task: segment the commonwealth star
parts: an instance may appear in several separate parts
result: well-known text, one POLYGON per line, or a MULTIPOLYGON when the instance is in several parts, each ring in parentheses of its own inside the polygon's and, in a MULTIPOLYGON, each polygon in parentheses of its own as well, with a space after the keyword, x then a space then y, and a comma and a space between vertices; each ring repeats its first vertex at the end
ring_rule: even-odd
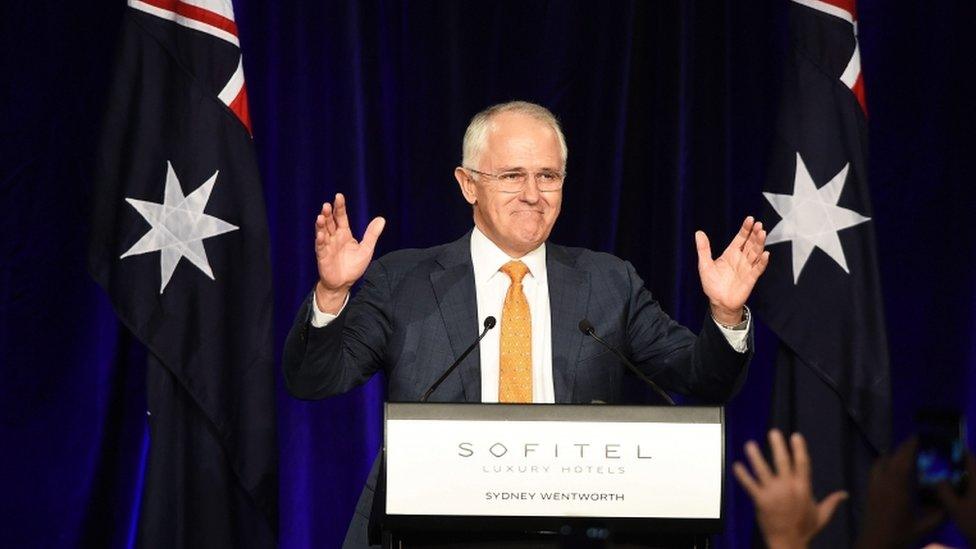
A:
POLYGON ((768 234, 766 244, 770 245, 782 242, 792 242, 792 265, 795 285, 814 248, 819 248, 837 263, 846 273, 850 273, 838 234, 842 230, 865 222, 871 219, 851 210, 836 205, 844 187, 849 168, 848 163, 826 184, 818 189, 799 153, 797 153, 793 195, 764 192, 763 194, 782 219, 768 234))
POLYGON ((163 204, 130 198, 125 199, 151 226, 150 230, 128 250, 121 255, 119 259, 156 251, 161 251, 160 264, 161 278, 160 295, 164 291, 181 258, 186 258, 211 279, 215 280, 203 243, 204 239, 239 229, 238 227, 216 217, 203 213, 218 175, 218 170, 205 182, 189 195, 185 196, 171 163, 168 161, 163 204))

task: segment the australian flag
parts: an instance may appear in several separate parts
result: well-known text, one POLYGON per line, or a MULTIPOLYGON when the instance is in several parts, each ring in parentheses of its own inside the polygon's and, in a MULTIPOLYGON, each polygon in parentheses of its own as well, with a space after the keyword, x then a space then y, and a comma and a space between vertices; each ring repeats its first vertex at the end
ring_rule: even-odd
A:
POLYGON ((852 496, 813 544, 820 547, 850 547, 865 503, 865 489, 872 460, 889 445, 891 405, 888 352, 876 251, 874 223, 867 180, 867 106, 857 38, 857 18, 854 0, 793 0, 788 2, 791 46, 784 72, 776 135, 764 197, 771 262, 758 287, 755 304, 758 314, 780 339, 773 404, 773 424, 786 431, 800 431, 807 437, 812 456, 814 491, 819 498, 836 489, 847 489, 852 496))
POLYGON ((119 318, 148 349, 147 389, 150 447, 137 540, 142 547, 271 547, 276 545, 278 484, 272 338, 272 303, 269 237, 261 185, 251 135, 238 33, 230 0, 129 0, 97 158, 89 270, 110 296, 119 318))

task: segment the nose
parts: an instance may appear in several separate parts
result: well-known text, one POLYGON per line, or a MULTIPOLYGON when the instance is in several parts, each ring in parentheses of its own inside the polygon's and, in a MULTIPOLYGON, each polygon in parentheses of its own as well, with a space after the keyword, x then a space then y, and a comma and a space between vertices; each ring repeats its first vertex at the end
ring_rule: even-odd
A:
POLYGON ((535 176, 530 175, 527 179, 519 198, 524 202, 531 204, 533 204, 539 201, 541 197, 537 181, 535 176))

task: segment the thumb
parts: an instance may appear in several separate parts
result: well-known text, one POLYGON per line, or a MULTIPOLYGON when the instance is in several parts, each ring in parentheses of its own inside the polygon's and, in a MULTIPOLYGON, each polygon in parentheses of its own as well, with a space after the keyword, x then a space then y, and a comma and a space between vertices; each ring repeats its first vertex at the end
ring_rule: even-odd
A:
POLYGON ((712 257, 711 249, 708 237, 703 231, 700 230, 695 232, 695 237, 698 259, 699 268, 711 261, 712 257))
POLYGON ((946 511, 941 508, 930 508, 922 512, 921 516, 916 517, 913 522, 909 530, 911 538, 918 538, 930 532, 939 526, 946 518, 946 511))
POLYGON ((947 481, 942 481, 935 486, 935 493, 943 508, 951 514, 955 514, 958 508, 961 499, 956 495, 951 486, 947 481))
POLYGON ((361 244, 371 250, 375 248, 376 243, 385 226, 385 219, 382 217, 376 217, 368 225, 362 237, 361 244))
POLYGON ((845 491, 838 491, 829 495, 820 502, 817 507, 817 514, 818 530, 827 524, 831 520, 832 516, 841 502, 849 498, 849 494, 845 491))

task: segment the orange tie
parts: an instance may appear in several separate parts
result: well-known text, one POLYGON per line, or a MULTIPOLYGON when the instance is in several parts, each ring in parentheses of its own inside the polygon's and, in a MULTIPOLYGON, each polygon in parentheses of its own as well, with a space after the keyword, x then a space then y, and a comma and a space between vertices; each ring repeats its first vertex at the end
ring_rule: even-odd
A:
POLYGON ((499 392, 499 403, 532 403, 532 378, 531 319, 528 303, 522 287, 522 279, 528 271, 528 267, 521 261, 509 261, 500 270, 510 277, 511 283, 505 298, 501 318, 499 392))

